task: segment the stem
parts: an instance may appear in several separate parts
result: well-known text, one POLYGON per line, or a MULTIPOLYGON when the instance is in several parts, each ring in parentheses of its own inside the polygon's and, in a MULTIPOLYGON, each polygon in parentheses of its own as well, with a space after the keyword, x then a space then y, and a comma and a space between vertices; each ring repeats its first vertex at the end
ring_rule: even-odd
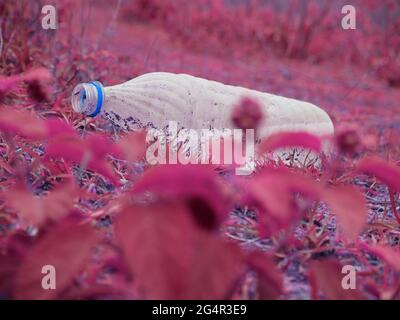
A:
POLYGON ((390 200, 391 208, 393 212, 398 223, 400 224, 400 214, 397 212, 396 205, 393 192, 389 187, 388 190, 390 200))

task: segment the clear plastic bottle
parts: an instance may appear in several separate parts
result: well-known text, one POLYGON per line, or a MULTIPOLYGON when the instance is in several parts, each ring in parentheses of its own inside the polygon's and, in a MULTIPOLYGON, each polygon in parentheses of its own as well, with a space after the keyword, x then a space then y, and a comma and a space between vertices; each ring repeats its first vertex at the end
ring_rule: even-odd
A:
POLYGON ((142 75, 119 85, 104 87, 100 82, 81 83, 76 86, 72 94, 72 106, 75 111, 93 117, 101 115, 109 119, 126 130, 133 130, 145 127, 165 128, 170 121, 176 121, 183 127, 192 129, 211 128, 234 128, 231 121, 232 107, 243 97, 249 97, 260 103, 267 120, 258 130, 258 136, 262 138, 274 133, 282 131, 305 131, 319 135, 329 135, 333 133, 334 128, 331 120, 325 111, 310 103, 261 92, 245 88, 228 85, 184 74, 177 74, 162 72, 155 72, 142 75))

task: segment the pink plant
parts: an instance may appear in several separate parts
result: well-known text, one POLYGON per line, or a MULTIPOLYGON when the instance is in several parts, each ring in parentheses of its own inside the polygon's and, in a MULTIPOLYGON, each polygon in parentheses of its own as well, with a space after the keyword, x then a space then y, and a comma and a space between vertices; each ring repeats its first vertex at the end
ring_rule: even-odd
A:
MULTIPOLYGON (((3 43, 0 54, 0 297, 19 299, 284 299, 288 298, 339 299, 399 299, 400 284, 399 226, 400 160, 398 104, 400 100, 399 83, 399 1, 363 1, 358 16, 359 30, 346 32, 339 28, 341 1, 286 1, 271 1, 263 5, 257 1, 246 1, 247 5, 231 5, 223 1, 141 0, 122 3, 115 27, 109 25, 110 2, 99 1, 95 9, 74 1, 59 1, 59 30, 54 34, 44 32, 32 19, 40 14, 36 2, 27 2, 25 9, 11 1, 0 4, 2 15, 0 26, 3 43), (323 155, 325 139, 305 132, 284 132, 270 136, 257 146, 260 154, 284 148, 309 150, 320 156, 318 165, 272 162, 260 163, 252 176, 240 177, 214 166, 190 165, 170 165, 150 167, 144 160, 146 152, 146 131, 125 133, 100 118, 85 118, 71 111, 69 96, 75 83, 94 79, 115 85, 142 73, 162 70, 184 72, 310 101, 326 108, 335 120, 337 133, 331 140, 336 147, 330 156, 323 155), (359 265, 356 290, 344 290, 341 285, 342 267, 349 263, 359 265), (58 276, 56 290, 41 290, 42 268, 47 265, 55 266, 58 276), (299 280, 308 290, 305 296, 293 295, 288 284, 299 280)), ((239 129, 257 129, 261 123, 268 126, 268 119, 256 101, 244 97, 234 108, 231 121, 239 129)))

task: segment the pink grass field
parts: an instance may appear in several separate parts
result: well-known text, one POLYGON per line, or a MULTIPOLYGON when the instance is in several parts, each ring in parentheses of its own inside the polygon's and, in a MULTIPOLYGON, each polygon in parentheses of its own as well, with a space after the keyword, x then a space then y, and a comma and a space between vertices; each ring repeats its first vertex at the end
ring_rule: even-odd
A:
MULTIPOLYGON (((100 0, 16 1, 6 0, 0 3, 0 297, 4 299, 313 299, 400 299, 400 2, 395 0, 279 0, 171 0, 100 0), (155 71, 183 73, 311 102, 327 111, 335 124, 335 136, 326 138, 334 147, 334 152, 329 158, 321 154, 321 167, 296 162, 295 153, 286 166, 280 163, 259 163, 256 172, 247 177, 235 176, 231 167, 192 165, 167 165, 151 166, 143 160, 146 149, 144 131, 125 132, 102 118, 87 118, 73 112, 70 102, 71 91, 77 83, 99 80, 106 86, 121 83, 142 74, 155 71), (357 29, 343 30, 341 7, 351 3, 357 10, 357 29), (42 6, 55 5, 58 21, 56 30, 42 28, 42 6), (52 266, 56 272, 56 288, 50 290, 43 287, 46 266, 52 266), (348 289, 344 285, 343 265, 355 269, 355 287, 348 289)), ((274 145, 318 148, 326 141, 301 133, 286 133, 260 143, 261 151, 274 145)), ((235 115, 236 122, 251 114, 249 103, 235 115)))

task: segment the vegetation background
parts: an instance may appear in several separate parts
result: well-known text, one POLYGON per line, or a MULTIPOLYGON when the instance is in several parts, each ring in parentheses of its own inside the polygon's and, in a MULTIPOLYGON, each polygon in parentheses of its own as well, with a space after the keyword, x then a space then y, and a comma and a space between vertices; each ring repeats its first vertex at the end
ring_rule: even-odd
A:
MULTIPOLYGON (((357 11, 357 29, 343 31, 341 7, 349 1, 333 0, 195 0, 112 0, 4 1, 0 6, 0 297, 8 299, 203 299, 396 299, 400 298, 399 207, 400 177, 399 159, 400 96, 400 0, 351 0, 357 11), (151 71, 179 72, 309 101, 327 110, 335 124, 335 155, 329 159, 322 158, 322 170, 290 158, 292 166, 260 162, 256 175, 249 178, 236 178, 229 168, 213 168, 201 166, 169 166, 149 167, 141 161, 145 147, 143 132, 127 133, 101 119, 87 119, 73 112, 68 99, 76 83, 99 80, 106 85, 117 84, 151 71), (42 29, 42 6, 53 3, 57 10, 57 30, 42 29), (353 290, 342 289, 342 265, 357 266, 357 287, 353 290), (44 290, 42 268, 47 265, 56 267, 57 285, 55 290, 44 290)), ((263 142, 263 149, 280 146, 320 149, 322 141, 316 137, 291 133, 263 142)), ((251 105, 238 105, 235 116, 238 120, 252 115, 251 105)))

